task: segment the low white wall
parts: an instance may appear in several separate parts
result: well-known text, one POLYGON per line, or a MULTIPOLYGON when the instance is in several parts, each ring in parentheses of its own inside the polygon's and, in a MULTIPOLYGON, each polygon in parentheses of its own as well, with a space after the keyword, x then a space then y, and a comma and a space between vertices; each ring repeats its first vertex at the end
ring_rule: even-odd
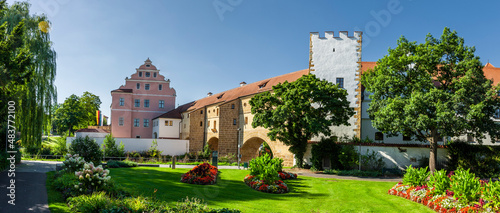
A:
MULTIPOLYGON (((419 160, 424 157, 428 158, 430 153, 429 148, 423 147, 402 147, 401 146, 399 150, 398 147, 378 146, 361 146, 361 153, 360 150, 360 146, 354 146, 355 150, 363 155, 371 154, 373 151, 379 154, 383 159, 385 163, 385 168, 398 168, 402 170, 406 169, 407 166, 412 165, 419 165, 419 160)), ((447 149, 443 148, 438 148, 437 161, 439 163, 446 162, 448 154, 447 149)), ((306 164, 311 164, 311 156, 312 158, 311 149, 311 144, 308 145, 306 152, 304 156, 306 164)))
MULTIPOLYGON (((189 152, 189 140, 169 139, 156 139, 158 145, 157 149, 162 151, 162 155, 181 155, 189 152)), ((149 150, 152 144, 153 139, 129 138, 115 138, 116 144, 118 145, 123 141, 125 151, 142 151, 149 150)), ((92 138, 101 146, 105 138, 99 137, 101 138, 92 138)), ((67 144, 70 144, 76 137, 67 137, 67 144)))

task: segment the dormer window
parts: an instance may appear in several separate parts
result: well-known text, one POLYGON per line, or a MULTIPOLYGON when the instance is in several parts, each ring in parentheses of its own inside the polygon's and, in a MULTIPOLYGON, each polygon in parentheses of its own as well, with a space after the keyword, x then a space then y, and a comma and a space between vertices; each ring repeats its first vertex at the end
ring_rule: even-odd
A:
POLYGON ((217 97, 217 99, 221 99, 222 98, 224 94, 221 94, 221 95, 217 97))
POLYGON ((142 72, 139 72, 139 77, 142 77, 142 72))
POLYGON ((146 67, 150 67, 149 63, 148 65, 147 63, 146 67))
POLYGON ((259 88, 264 88, 267 84, 269 82, 265 82, 265 83, 259 85, 259 88))
POLYGON ((150 77, 150 72, 146 72, 145 75, 145 77, 150 77))

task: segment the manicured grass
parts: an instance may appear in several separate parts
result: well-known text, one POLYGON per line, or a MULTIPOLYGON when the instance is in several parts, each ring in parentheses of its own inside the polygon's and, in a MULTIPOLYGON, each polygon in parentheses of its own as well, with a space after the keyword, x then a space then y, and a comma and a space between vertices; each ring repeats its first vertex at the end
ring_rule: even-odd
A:
POLYGON ((54 178, 53 177, 55 173, 54 171, 47 173, 46 187, 47 191, 49 207, 50 212, 55 213, 61 213, 70 212, 70 210, 63 198, 61 193, 51 187, 51 182, 54 178))
POLYGON ((269 194, 256 191, 244 184, 243 179, 248 174, 248 170, 221 170, 220 179, 215 185, 193 185, 180 182, 181 175, 190 169, 180 169, 141 167, 122 168, 110 169, 112 178, 134 195, 154 196, 159 199, 166 201, 173 205, 178 201, 188 196, 203 199, 211 208, 229 208, 238 209, 244 212, 364 212, 434 212, 426 207, 399 197, 389 195, 387 191, 396 183, 392 182, 376 182, 317 178, 300 176, 295 180, 286 181, 292 192, 285 194, 269 194))

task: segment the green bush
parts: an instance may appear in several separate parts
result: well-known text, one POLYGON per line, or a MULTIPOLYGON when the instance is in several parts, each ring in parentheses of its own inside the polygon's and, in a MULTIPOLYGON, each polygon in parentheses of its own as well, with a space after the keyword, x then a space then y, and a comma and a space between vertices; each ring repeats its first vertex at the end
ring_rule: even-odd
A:
POLYGON ((323 159, 326 158, 330 159, 330 164, 332 169, 338 169, 341 167, 338 158, 338 154, 341 147, 334 142, 336 142, 334 138, 330 137, 331 138, 322 138, 320 142, 316 144, 313 144, 311 148, 311 155, 312 155, 311 159, 312 167, 316 170, 323 170, 323 159))
POLYGON ((450 187, 450 179, 447 175, 445 170, 438 170, 440 171, 435 171, 434 174, 429 177, 429 180, 427 184, 429 187, 430 188, 435 188, 435 193, 438 194, 445 194, 447 189, 451 188, 450 187))
POLYGON ((128 167, 136 167, 138 164, 136 162, 130 161, 117 161, 111 160, 107 162, 107 167, 111 168, 128 167))
POLYGON ((77 154, 81 157, 87 162, 93 162, 95 166, 101 163, 102 153, 100 149, 98 144, 92 139, 87 136, 85 138, 81 137, 78 137, 74 139, 69 147, 69 150, 70 154, 77 154))
POLYGON ((455 141, 448 144, 448 149, 449 159, 447 163, 447 170, 450 171, 456 170, 460 168, 465 168, 470 169, 471 172, 482 178, 492 178, 499 177, 500 171, 500 146, 471 145, 466 142, 460 141, 455 141))
POLYGON ((61 173, 56 175, 54 181, 51 182, 52 188, 53 188, 61 192, 64 198, 75 196, 78 194, 77 190, 74 186, 79 184, 78 178, 76 177, 74 173, 61 173))
POLYGON ((83 195, 76 197, 72 197, 68 199, 68 203, 72 212, 102 212, 103 210, 110 209, 113 207, 117 206, 116 201, 112 199, 103 192, 97 192, 90 195, 83 195))
POLYGON ((103 142, 103 148, 105 156, 106 157, 124 157, 125 155, 124 147, 123 142, 120 142, 120 145, 118 146, 117 147, 116 142, 112 135, 113 134, 107 134, 103 142))
POLYGON ((429 172, 427 168, 428 167, 422 168, 413 168, 411 165, 407 167, 406 172, 403 177, 403 184, 413 186, 421 186, 425 185, 427 181, 427 177, 429 176, 429 172))
POLYGON ((250 171, 250 175, 256 176, 258 179, 262 180, 267 184, 271 185, 272 184, 279 179, 278 171, 282 171, 282 167, 283 159, 277 158, 272 158, 267 154, 263 154, 265 155, 252 159, 249 163, 250 171))
POLYGON ((149 150, 148 149, 148 154, 149 156, 154 158, 161 157, 161 153, 163 152, 157 149, 158 145, 157 140, 153 140, 152 143, 152 144, 149 150))
POLYGON ((491 207, 492 208, 496 208, 496 209, 500 208, 500 181, 498 181, 492 182, 490 178, 490 180, 489 183, 485 185, 485 189, 483 192, 484 200, 488 201, 485 206, 487 208, 491 207))
POLYGON ((459 199, 459 201, 465 204, 478 201, 480 195, 481 189, 481 184, 478 178, 476 178, 475 174, 469 172, 469 168, 468 170, 461 169, 457 169, 451 177, 451 185, 450 189, 454 192, 454 197, 459 199))
POLYGON ((338 157, 340 164, 339 168, 343 170, 350 170, 355 168, 358 164, 359 156, 355 149, 353 145, 345 144, 347 145, 342 145, 340 151, 339 149, 338 157))
POLYGON ((66 136, 61 136, 59 137, 49 137, 48 136, 47 141, 50 142, 50 146, 51 154, 56 155, 66 155, 68 151, 68 149, 66 141, 66 136))

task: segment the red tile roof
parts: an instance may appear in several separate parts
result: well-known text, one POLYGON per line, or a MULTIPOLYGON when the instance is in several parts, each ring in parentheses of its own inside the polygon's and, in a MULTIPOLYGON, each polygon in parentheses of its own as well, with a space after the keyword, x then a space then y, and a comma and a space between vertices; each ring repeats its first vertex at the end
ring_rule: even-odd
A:
POLYGON ((493 85, 496 85, 500 83, 500 68, 497 68, 492 65, 493 64, 488 63, 484 66, 483 70, 484 74, 487 79, 489 79, 493 80, 493 85))
POLYGON ((309 74, 309 69, 306 69, 294 72, 271 78, 259 81, 252 83, 219 93, 197 100, 193 105, 185 111, 190 111, 194 110, 210 105, 218 103, 226 102, 234 100, 238 98, 263 92, 267 91, 272 90, 272 86, 285 82, 285 81, 292 82, 296 80, 302 76, 309 74))
POLYGON ((115 90, 110 91, 112 92, 116 92, 127 93, 131 93, 134 91, 131 89, 117 89, 115 90))
POLYGON ((180 106, 157 117, 153 118, 153 120, 159 118, 169 118, 182 119, 181 113, 185 112, 186 110, 194 104, 194 101, 180 106))

